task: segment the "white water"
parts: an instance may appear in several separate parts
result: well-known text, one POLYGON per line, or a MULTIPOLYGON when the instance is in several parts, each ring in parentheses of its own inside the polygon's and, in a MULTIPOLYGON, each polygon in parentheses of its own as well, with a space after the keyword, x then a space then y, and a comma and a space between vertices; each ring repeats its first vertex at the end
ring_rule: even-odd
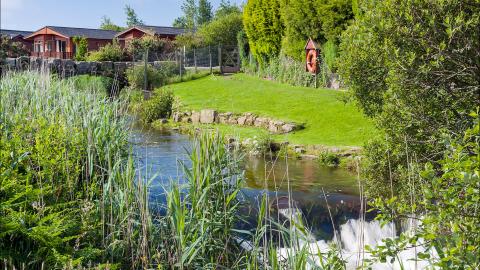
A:
MULTIPOLYGON (((365 246, 375 247, 379 244, 382 244, 382 240, 396 237, 395 230, 395 225, 392 223, 381 227, 378 221, 367 222, 353 219, 340 226, 340 230, 337 234, 339 238, 335 237, 331 242, 319 241, 315 242, 306 240, 300 240, 300 246, 296 248, 282 248, 277 251, 280 258, 286 258, 290 255, 294 254, 296 250, 306 248, 311 255, 311 259, 316 265, 320 265, 318 253, 326 253, 331 247, 331 243, 337 243, 341 248, 340 256, 347 262, 347 269, 357 269, 362 266, 362 262, 366 259, 371 258, 370 254, 365 250, 365 246)), ((394 262, 390 264, 390 258, 387 259, 387 263, 377 263, 372 266, 372 269, 377 270, 390 269, 399 270, 403 269, 408 270, 432 269, 428 261, 416 261, 416 254, 425 250, 421 247, 410 247, 404 251, 400 252, 394 262)), ((308 269, 313 269, 315 265, 309 265, 308 269)), ((406 231, 411 230, 409 225, 406 231)), ((309 237, 303 239, 309 239, 309 237)))

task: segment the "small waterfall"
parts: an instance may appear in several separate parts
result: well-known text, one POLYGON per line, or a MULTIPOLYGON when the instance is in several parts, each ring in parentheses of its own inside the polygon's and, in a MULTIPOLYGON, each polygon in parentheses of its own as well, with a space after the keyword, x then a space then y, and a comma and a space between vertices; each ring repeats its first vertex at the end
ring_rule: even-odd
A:
MULTIPOLYGON (((291 248, 281 248, 277 250, 279 258, 285 258, 301 248, 306 248, 311 255, 311 261, 318 265, 320 258, 317 256, 318 252, 325 253, 331 248, 331 244, 336 243, 340 244, 341 248, 340 255, 346 262, 347 269, 360 269, 364 261, 372 256, 364 249, 367 245, 373 248, 382 243, 384 239, 396 237, 396 228, 394 223, 390 223, 382 227, 379 221, 374 220, 369 222, 355 219, 351 219, 341 226, 337 236, 330 242, 322 240, 316 242, 310 240, 313 236, 311 235, 299 240, 301 247, 291 248)), ((393 264, 389 262, 391 258, 387 259, 387 263, 377 263, 372 266, 372 269, 377 270, 389 269, 396 270, 409 270, 432 269, 432 267, 428 261, 424 261, 416 260, 416 254, 426 251, 421 247, 411 247, 399 253, 393 264)), ((413 227, 409 221, 404 231, 407 233, 413 227)), ((315 269, 314 265, 310 265, 309 269, 315 269)), ((432 253, 433 257, 437 254, 432 253)), ((291 211, 295 213, 300 211, 291 211)), ((285 217, 290 218, 286 214, 285 217)))

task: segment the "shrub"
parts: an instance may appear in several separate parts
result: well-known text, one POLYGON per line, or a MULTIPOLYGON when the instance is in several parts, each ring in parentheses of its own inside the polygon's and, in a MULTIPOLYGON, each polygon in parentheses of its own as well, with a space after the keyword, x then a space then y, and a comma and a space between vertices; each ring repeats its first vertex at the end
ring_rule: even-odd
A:
POLYGON ((333 167, 338 167, 339 163, 340 165, 340 160, 339 156, 333 153, 326 151, 319 154, 319 162, 324 165, 326 166, 333 167))
MULTIPOLYGON (((383 132, 383 136, 366 149, 366 160, 364 169, 368 180, 373 188, 369 189, 370 195, 386 195, 380 191, 390 188, 392 182, 394 186, 409 185, 408 164, 412 159, 416 160, 421 168, 426 162, 431 162, 434 168, 440 168, 438 161, 442 159, 443 140, 444 134, 458 134, 471 125, 472 121, 468 114, 478 106, 480 68, 477 60, 480 53, 480 18, 478 6, 471 1, 418 1, 400 0, 398 1, 362 1, 363 12, 343 34, 339 57, 337 62, 339 73, 350 88, 352 95, 366 114, 375 119, 377 125, 383 132)), ((400 196, 401 190, 394 188, 396 195, 400 196)))
POLYGON ((145 101, 141 104, 139 113, 141 121, 145 124, 148 124, 156 120, 163 118, 169 118, 172 113, 172 109, 174 101, 174 96, 172 91, 161 89, 159 89, 154 92, 153 97, 145 101))
POLYGON ((315 76, 305 71, 305 66, 303 63, 284 56, 280 56, 272 59, 269 64, 259 70, 258 75, 269 78, 279 82, 286 83, 293 85, 298 86, 314 87, 315 83, 315 76))
POLYGON ((84 61, 86 57, 88 49, 88 42, 86 38, 85 37, 81 37, 75 36, 77 37, 73 37, 73 43, 74 43, 76 47, 75 60, 78 61, 84 61))
POLYGON ((147 85, 145 88, 145 67, 142 65, 137 65, 127 69, 126 74, 128 82, 134 89, 142 89, 153 90, 154 88, 162 86, 166 78, 163 72, 147 64, 147 85))
POLYGON ((98 76, 86 75, 81 75, 70 78, 73 82, 76 90, 79 91, 96 92, 103 93, 107 96, 110 96, 113 85, 113 79, 109 77, 98 76))
POLYGON ((120 46, 117 40, 114 40, 112 44, 107 44, 96 51, 89 52, 86 58, 87 61, 111 61, 115 62, 122 61, 126 60, 125 53, 123 49, 120 46))
POLYGON ((335 43, 331 41, 327 41, 322 47, 322 51, 324 59, 324 61, 327 67, 333 72, 337 71, 336 70, 337 47, 335 43))

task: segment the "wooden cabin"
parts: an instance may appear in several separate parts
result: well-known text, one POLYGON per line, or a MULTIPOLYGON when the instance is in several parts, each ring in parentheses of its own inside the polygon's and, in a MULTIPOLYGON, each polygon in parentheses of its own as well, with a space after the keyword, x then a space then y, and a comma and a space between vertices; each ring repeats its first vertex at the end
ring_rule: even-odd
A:
POLYGON ((26 37, 27 40, 33 43, 33 49, 30 56, 49 58, 72 59, 76 51, 76 46, 72 39, 75 37, 86 37, 88 44, 88 51, 97 50, 107 44, 112 43, 113 38, 119 33, 117 31, 94 29, 68 27, 50 26, 46 26, 26 37))
MULTIPOLYGON (((29 31, 13 30, 0 29, 0 36, 6 36, 7 38, 10 42, 16 42, 22 44, 24 50, 28 52, 29 53, 31 52, 33 48, 33 44, 34 43, 29 40, 27 40, 24 38, 32 34, 34 32, 29 31)), ((8 51, 7 54, 9 57, 13 55, 10 55, 8 51)))
POLYGON ((186 30, 182 28, 171 27, 159 26, 154 26, 138 25, 129 28, 119 33, 115 36, 119 41, 120 44, 123 48, 127 46, 132 40, 141 38, 146 35, 155 36, 159 38, 167 39, 171 40, 175 40, 176 36, 180 35, 186 32, 186 30))

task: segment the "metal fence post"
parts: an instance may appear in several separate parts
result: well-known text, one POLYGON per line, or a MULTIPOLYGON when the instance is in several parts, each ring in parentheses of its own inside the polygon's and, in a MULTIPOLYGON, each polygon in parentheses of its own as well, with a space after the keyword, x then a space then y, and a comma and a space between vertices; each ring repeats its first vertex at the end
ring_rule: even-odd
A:
POLYGON ((222 65, 222 49, 221 45, 218 45, 218 61, 220 69, 220 73, 223 74, 222 65))
POLYGON ((147 48, 144 55, 145 60, 144 65, 144 89, 147 93, 148 89, 148 56, 149 52, 148 48, 147 48))
POLYGON ((196 50, 197 49, 193 48, 194 63, 195 73, 197 73, 197 63, 196 50))
POLYGON ((209 62, 210 70, 210 74, 213 74, 212 59, 211 47, 209 44, 209 62))

